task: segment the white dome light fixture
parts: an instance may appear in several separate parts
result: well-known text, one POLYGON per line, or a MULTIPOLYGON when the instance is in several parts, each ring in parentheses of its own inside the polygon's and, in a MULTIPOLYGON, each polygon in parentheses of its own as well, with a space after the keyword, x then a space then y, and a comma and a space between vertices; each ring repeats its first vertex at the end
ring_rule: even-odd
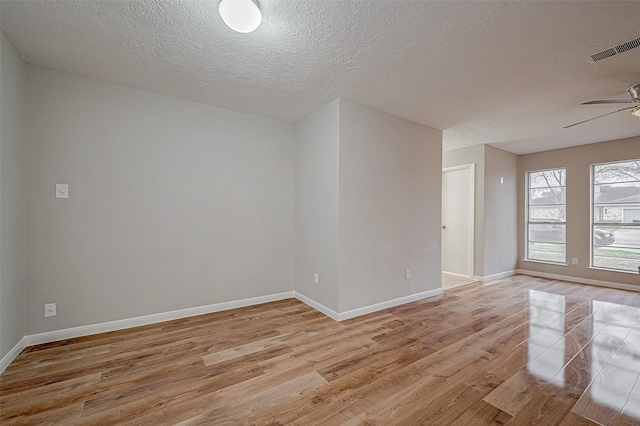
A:
POLYGON ((257 0, 221 0, 219 6, 219 12, 221 17, 227 26, 233 30, 240 33, 249 33, 257 29, 262 20, 262 16, 259 5, 257 0))

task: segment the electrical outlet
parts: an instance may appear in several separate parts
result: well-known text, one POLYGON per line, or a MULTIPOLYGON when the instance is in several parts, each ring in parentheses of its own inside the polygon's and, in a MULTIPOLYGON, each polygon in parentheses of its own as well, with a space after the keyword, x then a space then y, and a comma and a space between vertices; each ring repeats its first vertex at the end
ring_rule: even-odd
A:
POLYGON ((69 198, 69 185, 67 184, 56 184, 56 198, 61 199, 65 199, 69 198))
POLYGON ((572 264, 574 265, 578 265, 579 263, 579 262, 578 258, 572 258, 572 264))
POLYGON ((55 303, 51 303, 49 304, 45 304, 45 310, 44 315, 45 317, 49 317, 56 316, 56 305, 55 303))
POLYGON ((411 270, 405 270, 405 280, 410 280, 411 278, 411 270))
POLYGON ((317 284, 319 283, 319 277, 318 273, 314 273, 313 276, 314 283, 317 284))

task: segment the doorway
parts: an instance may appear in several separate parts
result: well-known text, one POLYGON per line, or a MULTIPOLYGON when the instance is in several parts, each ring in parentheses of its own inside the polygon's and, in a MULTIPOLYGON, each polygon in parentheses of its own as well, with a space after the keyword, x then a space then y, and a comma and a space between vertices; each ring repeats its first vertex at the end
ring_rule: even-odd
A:
POLYGON ((468 277, 469 282, 473 282, 474 266, 474 254, 473 250, 474 242, 474 180, 475 164, 466 164, 458 166, 444 168, 442 178, 442 273, 453 274, 463 277, 468 277))

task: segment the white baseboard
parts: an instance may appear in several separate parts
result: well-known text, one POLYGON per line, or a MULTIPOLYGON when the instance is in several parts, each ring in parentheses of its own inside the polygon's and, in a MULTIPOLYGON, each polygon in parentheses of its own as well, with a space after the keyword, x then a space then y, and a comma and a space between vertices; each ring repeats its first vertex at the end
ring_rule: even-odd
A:
POLYGON ((24 336, 0 361, 0 373, 1 375, 9 365, 22 351, 26 346, 26 339, 24 336))
POLYGON ((319 311, 338 322, 364 315, 381 310, 427 298, 441 295, 443 292, 442 288, 436 289, 399 298, 343 312, 337 312, 302 294, 298 292, 295 292, 295 297, 299 300, 319 311))
POLYGON ((382 302, 375 304, 339 313, 338 316, 338 321, 342 321, 364 315, 381 310, 427 298, 437 296, 443 294, 443 289, 441 288, 431 290, 391 300, 382 302))
MULTIPOLYGON (((100 333, 119 330, 177 319, 238 308, 290 298, 295 298, 337 321, 342 321, 403 304, 443 294, 443 288, 439 288, 343 312, 337 312, 296 291, 292 291, 208 305, 113 321, 24 336, 0 361, 0 374, 17 357, 24 348, 28 346, 100 333)), ((640 286, 603 281, 527 270, 520 269, 482 277, 473 276, 474 279, 485 282, 494 281, 517 274, 527 275, 625 290, 640 291, 640 286)))
POLYGON ((509 270, 511 271, 507 271, 487 276, 481 277, 475 277, 474 275, 474 279, 481 281, 484 283, 490 283, 490 282, 498 280, 512 276, 518 273, 517 270, 509 270))
POLYGON ((640 292, 640 285, 634 285, 605 281, 589 279, 563 275, 553 274, 542 272, 519 269, 518 268, 517 273, 525 275, 533 276, 557 280, 573 282, 590 285, 633 291, 640 292))
POLYGON ((290 298, 295 298, 310 306, 337 321, 341 321, 410 302, 441 295, 444 291, 440 288, 399 298, 339 313, 334 311, 306 296, 295 291, 291 291, 263 296, 196 307, 107 322, 58 330, 25 336, 0 362, 0 371, 1 373, 25 347, 95 334, 119 330, 199 315, 233 309, 290 298))
POLYGON ((286 292, 220 303, 197 307, 178 310, 119 320, 83 326, 30 335, 25 336, 23 340, 27 346, 46 343, 61 340, 124 329, 199 315, 243 307, 280 300, 295 297, 293 290, 286 292))
POLYGON ((306 304, 336 321, 340 321, 338 313, 316 301, 296 291, 295 292, 295 298, 306 304))

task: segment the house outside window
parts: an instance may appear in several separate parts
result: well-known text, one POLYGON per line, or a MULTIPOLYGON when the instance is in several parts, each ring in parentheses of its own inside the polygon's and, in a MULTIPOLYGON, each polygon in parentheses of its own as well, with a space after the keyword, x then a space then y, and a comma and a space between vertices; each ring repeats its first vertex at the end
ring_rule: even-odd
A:
POLYGON ((640 266, 640 160, 618 162, 592 165, 592 226, 591 267, 638 273, 640 266))
POLYGON ((527 172, 527 187, 526 260, 565 264, 566 260, 566 168, 527 172))

